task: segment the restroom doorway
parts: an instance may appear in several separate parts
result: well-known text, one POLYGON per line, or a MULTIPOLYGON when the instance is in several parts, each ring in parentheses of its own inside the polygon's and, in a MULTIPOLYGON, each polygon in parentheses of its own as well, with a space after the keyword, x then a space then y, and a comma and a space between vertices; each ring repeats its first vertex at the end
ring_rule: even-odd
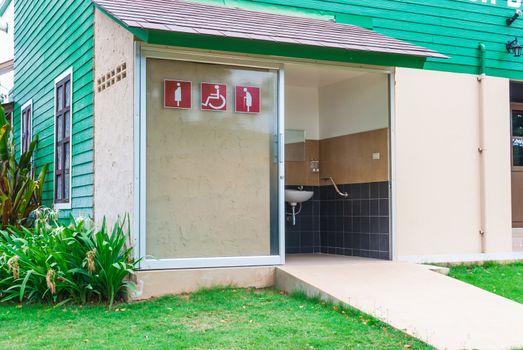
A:
POLYGON ((285 189, 293 191, 310 191, 312 198, 300 203, 286 202, 286 254, 328 254, 363 257, 387 260, 392 259, 390 175, 390 89, 389 74, 382 72, 316 65, 288 64, 285 68, 285 189))

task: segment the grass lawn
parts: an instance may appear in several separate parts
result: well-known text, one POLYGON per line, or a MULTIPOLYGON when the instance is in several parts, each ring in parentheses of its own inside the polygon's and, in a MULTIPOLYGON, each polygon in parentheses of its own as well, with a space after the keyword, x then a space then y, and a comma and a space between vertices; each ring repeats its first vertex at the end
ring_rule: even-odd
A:
POLYGON ((115 311, 109 312, 104 307, 96 306, 52 308, 48 306, 0 304, 0 349, 248 349, 432 349, 428 345, 355 310, 341 308, 299 296, 286 296, 272 290, 261 291, 233 289, 204 291, 185 296, 161 298, 145 302, 119 305, 115 311))
POLYGON ((523 262, 516 262, 518 263, 506 264, 486 263, 482 265, 461 265, 450 268, 449 276, 453 277, 476 286, 496 294, 500 295, 523 304, 523 262))

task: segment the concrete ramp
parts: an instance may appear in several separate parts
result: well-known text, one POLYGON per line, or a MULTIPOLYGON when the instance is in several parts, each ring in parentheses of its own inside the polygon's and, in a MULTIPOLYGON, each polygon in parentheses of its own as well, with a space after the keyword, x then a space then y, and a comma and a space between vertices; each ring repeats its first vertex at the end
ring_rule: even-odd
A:
POLYGON ((302 291, 311 296, 319 296, 325 299, 350 305, 416 337, 439 349, 510 349, 523 348, 523 305, 435 272, 422 265, 358 258, 323 255, 288 256, 286 265, 276 269, 276 287, 289 292, 302 291))

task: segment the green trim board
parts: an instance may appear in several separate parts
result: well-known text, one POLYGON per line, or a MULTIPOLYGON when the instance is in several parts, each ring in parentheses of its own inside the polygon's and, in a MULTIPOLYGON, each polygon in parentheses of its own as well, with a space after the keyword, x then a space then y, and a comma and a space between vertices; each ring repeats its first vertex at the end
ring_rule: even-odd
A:
POLYGON ((15 4, 15 36, 14 40, 15 52, 15 86, 13 92, 15 107, 13 125, 16 144, 19 148, 20 106, 29 99, 33 99, 33 135, 38 134, 40 141, 35 157, 35 162, 39 168, 45 163, 50 164, 47 180, 44 186, 44 205, 53 206, 54 122, 54 79, 71 67, 73 71, 72 121, 72 210, 61 210, 63 218, 69 214, 89 216, 93 213, 93 98, 94 15, 94 7, 90 0, 48 0, 44 1, 18 0, 15 4))
POLYGON ((271 42, 250 40, 204 35, 199 35, 159 31, 148 31, 148 38, 147 43, 153 44, 224 51, 230 52, 298 58, 371 65, 388 66, 398 66, 414 68, 423 68, 426 58, 422 57, 380 53, 361 51, 349 51, 341 49, 324 48, 320 48, 313 46, 289 44, 283 44, 271 42))

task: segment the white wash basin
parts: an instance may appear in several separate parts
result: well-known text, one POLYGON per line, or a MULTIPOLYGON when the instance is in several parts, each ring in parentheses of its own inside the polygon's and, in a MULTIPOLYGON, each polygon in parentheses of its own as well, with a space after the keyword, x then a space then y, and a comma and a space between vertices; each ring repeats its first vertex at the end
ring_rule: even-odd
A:
POLYGON ((286 191, 285 189, 285 201, 294 206, 298 203, 301 203, 309 200, 313 197, 314 193, 314 192, 310 191, 306 191, 292 190, 287 189, 286 191))

